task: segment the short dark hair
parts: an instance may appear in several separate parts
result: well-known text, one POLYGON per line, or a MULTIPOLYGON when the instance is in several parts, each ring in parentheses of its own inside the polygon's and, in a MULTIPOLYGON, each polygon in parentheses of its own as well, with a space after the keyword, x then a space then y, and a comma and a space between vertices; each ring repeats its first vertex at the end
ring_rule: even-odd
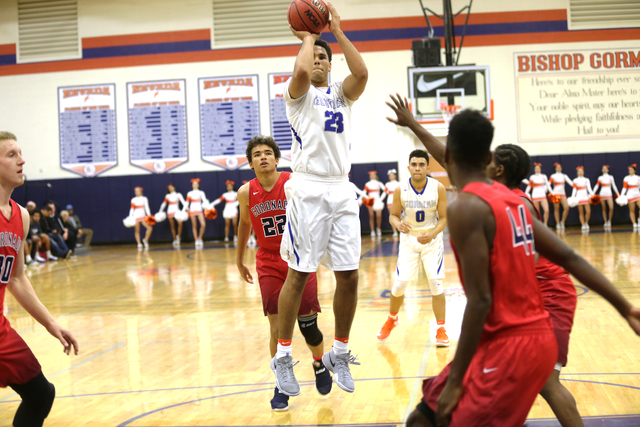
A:
POLYGON ((411 158, 422 158, 426 159, 427 167, 429 164, 429 154, 424 150, 419 149, 415 149, 410 153, 409 158, 409 163, 411 160, 411 158))
POLYGON ((316 46, 320 46, 324 48, 326 50, 328 57, 329 62, 333 61, 332 60, 332 51, 329 45, 326 41, 321 39, 317 39, 314 44, 316 46))
POLYGON ((518 188, 523 179, 524 179, 529 175, 530 169, 530 158, 527 152, 519 146, 512 144, 503 144, 495 148, 494 157, 494 162, 496 166, 504 166, 505 181, 505 185, 511 189, 518 188))
POLYGON ((485 169, 490 157, 490 148, 494 132, 493 124, 478 111, 470 109, 465 109, 454 116, 449 125, 449 131, 447 139, 447 148, 456 164, 467 169, 485 169))
POLYGON ((48 204, 44 205, 40 210, 41 211, 52 211, 51 205, 50 207, 48 204))
POLYGON ((29 214, 32 216, 37 213, 38 214, 42 215, 41 214, 41 211, 39 209, 35 209, 29 214))
POLYGON ((256 146, 261 145, 267 145, 273 150, 275 158, 278 159, 282 156, 279 148, 277 144, 271 136, 262 135, 258 135, 249 140, 246 151, 246 157, 250 163, 252 159, 252 151, 256 146))

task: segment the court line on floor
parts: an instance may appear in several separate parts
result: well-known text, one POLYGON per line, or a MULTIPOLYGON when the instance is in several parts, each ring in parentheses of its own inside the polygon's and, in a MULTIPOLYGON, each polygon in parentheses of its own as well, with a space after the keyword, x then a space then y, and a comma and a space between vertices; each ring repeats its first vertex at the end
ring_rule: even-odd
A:
MULTIPOLYGON (((422 380, 415 379, 402 420, 402 423, 405 424, 408 418, 413 411, 415 407, 418 394, 422 389, 422 380)), ((427 363, 433 348, 431 334, 429 334, 428 337, 420 364, 419 366, 417 375, 423 376, 427 366, 427 363)))
POLYGON ((594 237, 592 238, 594 239, 613 249, 621 254, 628 256, 630 260, 634 261, 635 263, 640 264, 640 260, 633 256, 628 252, 621 251, 621 250, 614 246, 612 246, 601 239, 594 237))

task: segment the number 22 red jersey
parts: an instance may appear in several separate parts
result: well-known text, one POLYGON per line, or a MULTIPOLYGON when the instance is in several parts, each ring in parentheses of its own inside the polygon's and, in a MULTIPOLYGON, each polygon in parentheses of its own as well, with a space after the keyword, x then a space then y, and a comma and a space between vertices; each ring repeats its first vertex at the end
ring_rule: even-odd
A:
POLYGON ((269 191, 264 190, 257 178, 252 179, 249 183, 249 207, 251 224, 255 232, 258 246, 266 250, 279 251, 283 233, 284 233, 286 222, 286 210, 287 202, 284 189, 284 185, 290 177, 291 172, 281 172, 280 176, 273 188, 269 191))
POLYGON ((10 329, 9 322, 2 313, 4 312, 5 289, 11 278, 15 263, 17 262, 24 232, 21 212, 20 208, 14 201, 10 199, 11 211, 11 216, 8 220, 4 215, 0 213, 0 332, 10 329))

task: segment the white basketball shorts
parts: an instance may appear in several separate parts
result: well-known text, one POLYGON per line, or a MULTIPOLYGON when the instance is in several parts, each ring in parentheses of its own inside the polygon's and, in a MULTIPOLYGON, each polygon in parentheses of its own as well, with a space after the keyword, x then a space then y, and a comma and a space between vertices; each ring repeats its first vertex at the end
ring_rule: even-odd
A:
POLYGON ((417 236, 404 234, 401 235, 396 272, 396 279, 402 281, 417 281, 419 277, 420 264, 422 264, 427 277, 431 280, 438 279, 442 279, 445 277, 444 258, 444 247, 442 233, 427 244, 420 244, 417 240, 417 236))
POLYGON ((320 264, 334 271, 349 271, 358 270, 361 250, 361 229, 358 204, 353 192, 353 187, 346 178, 330 179, 304 174, 294 173, 291 178, 285 185, 285 192, 287 199, 287 222, 281 244, 281 256, 293 270, 304 272, 315 272, 320 264))

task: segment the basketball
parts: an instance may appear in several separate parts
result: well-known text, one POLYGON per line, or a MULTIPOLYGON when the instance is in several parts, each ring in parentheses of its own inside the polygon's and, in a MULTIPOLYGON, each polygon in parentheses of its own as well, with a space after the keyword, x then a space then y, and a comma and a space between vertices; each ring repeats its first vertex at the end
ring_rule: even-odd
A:
POLYGON ((288 12, 288 22, 294 30, 301 31, 306 31, 311 33, 320 34, 327 24, 329 20, 329 11, 327 6, 323 0, 293 0, 290 5, 288 12))

